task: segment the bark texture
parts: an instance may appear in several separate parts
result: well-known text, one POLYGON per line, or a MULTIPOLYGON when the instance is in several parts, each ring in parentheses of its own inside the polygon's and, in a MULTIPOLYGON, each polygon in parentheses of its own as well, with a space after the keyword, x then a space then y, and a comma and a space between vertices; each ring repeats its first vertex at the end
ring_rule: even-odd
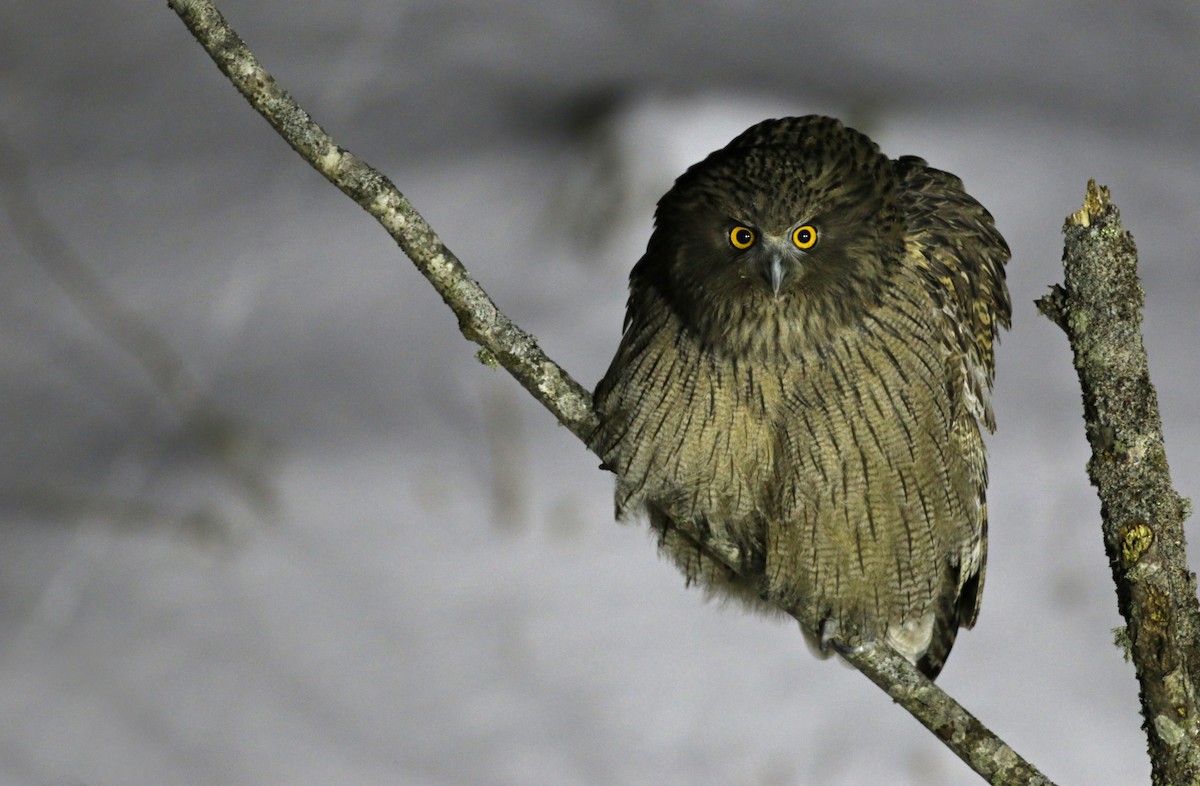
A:
POLYGON ((1119 611, 1126 621, 1126 636, 1120 636, 1136 669, 1155 785, 1200 783, 1200 717, 1197 706, 1197 680, 1200 673, 1200 608, 1197 603, 1195 577, 1187 567, 1183 524, 1190 504, 1172 488, 1156 395, 1140 330, 1144 293, 1138 281, 1136 249, 1131 234, 1124 229, 1108 189, 1090 182, 1083 208, 1066 219, 1063 282, 1037 302, 1039 310, 1062 328, 1070 341, 1083 395, 1085 429, 1092 451, 1087 471, 1101 501, 1103 539, 1116 586, 1119 611))

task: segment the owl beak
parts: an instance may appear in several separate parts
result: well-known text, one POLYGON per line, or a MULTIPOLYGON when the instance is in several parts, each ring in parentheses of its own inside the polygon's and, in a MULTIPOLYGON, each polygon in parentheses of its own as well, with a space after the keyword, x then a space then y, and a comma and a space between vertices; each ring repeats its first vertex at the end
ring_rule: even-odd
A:
POLYGON ((764 275, 771 289, 774 296, 778 296, 779 292, 788 272, 784 264, 784 260, 780 254, 773 254, 765 261, 764 268, 764 275))

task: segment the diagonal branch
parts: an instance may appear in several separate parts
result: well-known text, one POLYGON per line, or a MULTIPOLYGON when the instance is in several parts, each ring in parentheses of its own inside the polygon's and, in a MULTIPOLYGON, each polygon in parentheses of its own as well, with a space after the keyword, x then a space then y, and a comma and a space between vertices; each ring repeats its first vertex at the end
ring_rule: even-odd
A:
MULTIPOLYGON (((170 0, 169 4, 235 87, 301 157, 378 220, 458 317, 463 336, 480 345, 481 358, 501 364, 565 426, 585 441, 597 424, 590 393, 541 351, 534 338, 507 318, 408 201, 386 177, 337 144, 276 84, 209 0, 170 0)), ((993 784, 1051 784, 1040 773, 901 656, 881 645, 844 657, 931 730, 964 761, 993 784)), ((693 537, 703 546, 707 538, 697 531, 693 537)))
POLYGON ((907 660, 889 647, 876 645, 861 652, 846 653, 842 657, 886 692, 974 770, 992 784, 1001 785, 1053 786, 1051 781, 949 695, 926 677, 907 660))
POLYGON ((305 161, 380 222, 456 315, 463 335, 483 347, 481 358, 490 362, 493 356, 564 425, 583 439, 596 427, 590 393, 543 353, 533 338, 504 315, 401 192, 385 176, 337 144, 275 81, 256 59, 210 1, 172 0, 169 4, 235 87, 305 161))
POLYGON ((1067 332, 1084 396, 1085 429, 1093 452, 1087 470, 1101 500, 1102 532, 1117 590, 1119 611, 1127 622, 1122 640, 1136 668, 1155 784, 1200 782, 1200 607, 1197 602, 1195 578, 1187 566, 1183 523, 1189 505, 1173 489, 1165 451, 1161 420, 1140 330, 1144 294, 1138 282, 1136 249, 1106 188, 1090 180, 1084 206, 1065 223, 1064 283, 1036 303, 1040 311, 1067 332))

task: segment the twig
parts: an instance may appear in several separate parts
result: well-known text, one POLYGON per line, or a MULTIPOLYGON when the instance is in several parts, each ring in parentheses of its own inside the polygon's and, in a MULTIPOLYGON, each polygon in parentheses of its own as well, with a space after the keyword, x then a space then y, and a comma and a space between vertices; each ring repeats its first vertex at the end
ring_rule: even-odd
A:
MULTIPOLYGON (((336 143, 276 84, 209 0, 172 0, 168 3, 239 91, 301 157, 378 220, 457 315, 463 335, 481 346, 481 359, 498 362, 551 411, 560 422, 585 441, 597 424, 590 393, 541 351, 533 337, 509 321, 401 193, 385 177, 336 143)), ((953 751, 993 784, 1051 784, 1047 779, 900 656, 882 646, 850 655, 846 658, 927 726, 953 751)))
POLYGON ((1197 602, 1195 579, 1187 567, 1183 522, 1190 506, 1172 488, 1155 389, 1151 382, 1140 327, 1144 294, 1138 282, 1136 249, 1131 236, 1123 227, 1107 188, 1090 181, 1083 209, 1068 217, 1065 224, 1064 283, 1036 303, 1040 311, 1067 332, 1083 392, 1085 429, 1093 453, 1087 470, 1101 500, 1102 532, 1117 591, 1119 611, 1126 620, 1127 651, 1136 668, 1155 784, 1200 783, 1200 714, 1196 695, 1200 670, 1200 607, 1197 602))

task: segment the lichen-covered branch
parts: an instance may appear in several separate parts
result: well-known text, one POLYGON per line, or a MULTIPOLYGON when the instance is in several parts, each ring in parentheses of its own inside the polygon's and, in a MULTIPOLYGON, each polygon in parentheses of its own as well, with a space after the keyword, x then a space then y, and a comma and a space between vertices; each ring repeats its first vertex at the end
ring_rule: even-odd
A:
POLYGON ((590 394, 544 354, 534 339, 505 316, 399 190, 385 176, 340 146, 273 80, 212 3, 199 0, 172 0, 169 4, 231 82, 276 131, 309 164, 379 221, 456 314, 463 335, 481 346, 483 359, 495 358, 565 426, 584 439, 595 427, 590 394))
MULTIPOLYGON (((382 224, 458 317, 463 335, 481 346, 481 358, 498 362, 554 414, 560 422, 585 441, 597 424, 589 392, 542 352, 533 337, 508 320, 408 201, 386 177, 337 144, 272 79, 209 0, 170 0, 169 4, 233 84, 301 157, 371 214, 382 224)), ((1050 784, 1034 769, 907 661, 881 645, 846 657, 936 734, 938 738, 993 784, 1050 784)), ((697 533, 697 542, 704 546, 704 536, 697 533)))
POLYGON ((1053 786, 1052 782, 951 697, 929 680, 903 657, 890 648, 878 646, 859 652, 846 653, 845 659, 887 693, 991 784, 1010 786, 1053 786))
POLYGON ((1128 652, 1137 672, 1155 784, 1192 784, 1200 782, 1200 708, 1196 702, 1200 671, 1200 607, 1197 602, 1195 578, 1187 568, 1183 524, 1189 505, 1172 488, 1155 390, 1151 382, 1140 327, 1144 293, 1138 281, 1136 249, 1130 234, 1124 229, 1108 190, 1090 181, 1083 209, 1068 217, 1065 227, 1064 282, 1037 302, 1040 311, 1061 327, 1069 338, 1083 394, 1085 430, 1093 452, 1087 470, 1101 501, 1103 537, 1117 589, 1118 607, 1126 622, 1128 652))
MULTIPOLYGON (((888 694, 894 701, 910 713, 973 770, 994 786, 1055 786, 1050 780, 975 717, 952 697, 930 680, 908 660, 886 645, 878 644, 861 650, 841 653, 841 657, 888 694)), ((690 540, 698 544, 708 558, 722 563, 733 573, 738 573, 736 564, 725 556, 729 552, 706 542, 708 535, 701 527, 685 520, 677 520, 673 523, 690 540)), ((803 627, 812 627, 812 621, 797 618, 803 627)))

